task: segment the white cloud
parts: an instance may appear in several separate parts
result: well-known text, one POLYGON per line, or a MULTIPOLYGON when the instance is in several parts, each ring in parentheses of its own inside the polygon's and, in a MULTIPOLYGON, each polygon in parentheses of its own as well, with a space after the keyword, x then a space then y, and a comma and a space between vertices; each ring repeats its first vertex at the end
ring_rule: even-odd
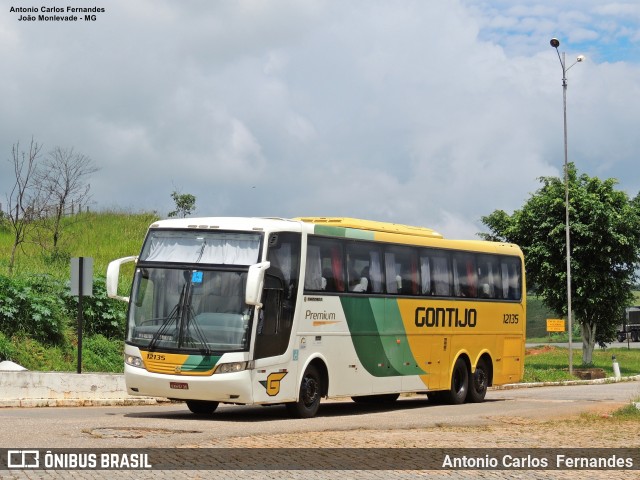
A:
MULTIPOLYGON (((111 0, 97 22, 90 25, 19 24, 12 15, 1 17, 0 41, 0 60, 8 73, 0 77, 4 114, 0 121, 0 146, 7 158, 13 143, 34 137, 48 148, 70 145, 93 158, 101 168, 91 183, 97 205, 169 211, 173 187, 196 195, 199 215, 345 215, 429 226, 450 237, 468 237, 481 229, 479 218, 498 208, 514 210, 538 187, 537 177, 560 174, 563 163, 561 67, 548 39, 561 36, 562 49, 588 54, 588 60, 569 71, 568 101, 570 156, 589 175, 619 177, 622 187, 634 196, 640 188, 635 172, 640 140, 635 131, 640 119, 640 66, 623 53, 637 38, 639 16, 635 3, 588 1, 493 2, 355 1, 240 0, 236 2, 111 0)), ((8 191, 9 163, 0 161, 0 192, 8 191)))

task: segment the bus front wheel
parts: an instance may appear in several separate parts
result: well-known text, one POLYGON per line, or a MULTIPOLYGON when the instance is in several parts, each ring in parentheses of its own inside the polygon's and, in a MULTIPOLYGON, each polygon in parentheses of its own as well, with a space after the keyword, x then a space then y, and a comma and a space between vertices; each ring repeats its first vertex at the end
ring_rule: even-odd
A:
POLYGON ((467 396, 469 383, 469 374, 466 363, 462 358, 458 358, 453 369, 450 389, 448 393, 448 403, 453 404, 463 404, 467 396))
POLYGON ((319 408, 322 391, 322 383, 320 375, 316 367, 310 364, 302 378, 298 397, 298 401, 285 404, 290 415, 295 418, 311 418, 315 416, 319 408))
POLYGON ((212 401, 190 400, 186 401, 187 406, 192 413, 206 415, 211 414, 217 409, 219 402, 212 401))

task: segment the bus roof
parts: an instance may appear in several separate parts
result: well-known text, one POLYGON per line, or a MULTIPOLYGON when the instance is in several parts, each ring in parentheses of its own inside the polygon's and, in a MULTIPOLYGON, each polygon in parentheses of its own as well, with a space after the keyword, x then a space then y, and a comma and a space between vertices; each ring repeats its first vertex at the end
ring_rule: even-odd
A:
POLYGON ((299 217, 298 220, 308 223, 321 224, 332 226, 347 228, 353 228, 363 230, 399 234, 442 239, 443 235, 431 229, 423 227, 410 226, 401 224, 383 222, 344 217, 299 217))
POLYGON ((521 250, 515 245, 506 243, 492 242, 480 240, 446 240, 440 233, 428 228, 345 217, 301 217, 290 219, 271 217, 204 217, 198 218, 185 218, 160 220, 153 223, 149 228, 172 229, 218 230, 261 231, 284 231, 316 233, 334 236, 363 239, 386 242, 395 242, 413 245, 433 246, 446 249, 460 249, 472 251, 522 255, 521 250))

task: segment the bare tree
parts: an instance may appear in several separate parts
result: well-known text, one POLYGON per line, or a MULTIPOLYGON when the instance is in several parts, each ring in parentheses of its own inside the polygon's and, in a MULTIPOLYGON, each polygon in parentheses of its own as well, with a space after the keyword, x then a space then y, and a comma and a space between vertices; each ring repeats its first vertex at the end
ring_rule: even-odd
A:
POLYGON ((39 217, 46 202, 39 187, 37 162, 42 147, 32 137, 28 152, 20 151, 19 141, 12 146, 12 156, 10 160, 14 168, 15 183, 7 197, 8 209, 6 218, 13 233, 14 240, 8 267, 9 273, 13 273, 16 252, 19 246, 25 242, 28 232, 35 227, 35 222, 39 217))
POLYGON ((90 200, 90 185, 87 178, 98 170, 91 158, 83 154, 74 152, 73 148, 68 149, 56 147, 47 155, 37 176, 40 187, 48 199, 47 218, 42 222, 42 226, 48 230, 52 236, 54 249, 57 248, 63 229, 62 219, 69 208, 77 211, 90 200))

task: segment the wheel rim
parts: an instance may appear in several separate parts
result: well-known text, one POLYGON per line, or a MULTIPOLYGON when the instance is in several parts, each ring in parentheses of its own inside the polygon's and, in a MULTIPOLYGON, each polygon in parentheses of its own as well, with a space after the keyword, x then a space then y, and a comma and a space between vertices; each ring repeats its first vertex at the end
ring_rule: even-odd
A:
POLYGON ((302 401, 305 406, 308 407, 312 406, 317 400, 319 393, 319 386, 317 381, 314 377, 310 376, 306 376, 303 382, 302 395, 302 401))
POLYGON ((482 368, 477 367, 474 376, 474 386, 476 391, 481 393, 486 389, 487 385, 487 376, 485 370, 482 368))

